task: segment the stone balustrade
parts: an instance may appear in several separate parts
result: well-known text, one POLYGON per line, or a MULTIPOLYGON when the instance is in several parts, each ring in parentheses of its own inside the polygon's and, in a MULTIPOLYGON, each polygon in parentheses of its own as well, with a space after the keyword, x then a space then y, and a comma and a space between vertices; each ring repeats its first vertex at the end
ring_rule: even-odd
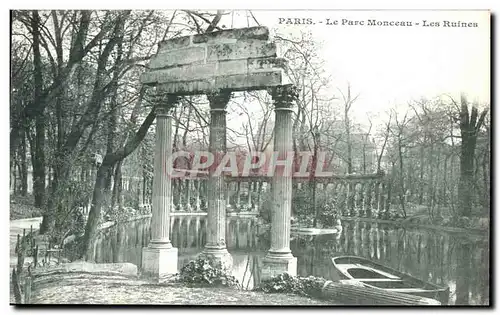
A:
MULTIPOLYGON (((317 186, 316 191, 318 195, 323 194, 330 195, 346 205, 341 210, 341 215, 348 216, 374 218, 384 218, 390 206, 383 176, 370 174, 366 175, 336 176, 317 178, 317 186)), ((236 177, 226 176, 225 180, 227 184, 225 193, 226 201, 226 211, 229 215, 233 213, 258 213, 265 194, 269 193, 271 188, 271 177, 260 176, 250 177, 236 177)), ((194 178, 172 179, 173 213, 179 214, 186 213, 207 213, 207 193, 208 177, 201 177, 194 178)), ((310 179, 294 178, 299 190, 310 179)), ((143 212, 151 212, 151 204, 142 204, 143 212)))

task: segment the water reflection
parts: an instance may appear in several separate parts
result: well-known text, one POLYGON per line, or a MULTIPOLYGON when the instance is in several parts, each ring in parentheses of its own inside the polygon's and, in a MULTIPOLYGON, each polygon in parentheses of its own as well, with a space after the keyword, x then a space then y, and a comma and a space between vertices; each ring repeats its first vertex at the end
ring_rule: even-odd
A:
MULTIPOLYGON (((332 279, 335 275, 330 258, 336 255, 355 255, 365 257, 427 281, 451 287, 450 304, 471 305, 489 305, 489 249, 488 240, 428 230, 405 229, 392 225, 350 220, 342 222, 343 228, 341 235, 293 236, 291 243, 292 252, 298 259, 298 274, 302 276, 312 275, 332 279)), ((244 287, 250 289, 259 282, 257 271, 269 245, 267 240, 257 235, 256 222, 251 218, 228 218, 226 234, 228 247, 233 257, 233 273, 244 287)), ((149 243, 150 233, 150 223, 148 219, 121 224, 101 232, 94 245, 94 257, 97 262, 130 262, 140 266, 142 250, 149 243)), ((200 253, 205 242, 206 221, 205 217, 188 216, 175 218, 171 223, 171 237, 173 245, 179 249, 179 267, 200 253)))

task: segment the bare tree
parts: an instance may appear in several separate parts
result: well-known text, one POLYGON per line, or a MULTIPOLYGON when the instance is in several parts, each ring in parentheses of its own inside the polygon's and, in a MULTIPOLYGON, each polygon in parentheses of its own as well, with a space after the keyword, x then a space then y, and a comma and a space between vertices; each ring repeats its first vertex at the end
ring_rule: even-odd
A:
MULTIPOLYGON (((470 217, 472 214, 472 195, 474 184, 474 158, 477 140, 479 132, 484 123, 488 110, 489 109, 483 109, 480 114, 479 112, 477 104, 471 104, 471 108, 469 112, 469 103, 463 94, 461 98, 459 110, 459 123, 461 135, 460 166, 460 175, 458 192, 459 198, 459 211, 460 215, 470 217)), ((457 107, 459 106, 453 101, 457 107)))

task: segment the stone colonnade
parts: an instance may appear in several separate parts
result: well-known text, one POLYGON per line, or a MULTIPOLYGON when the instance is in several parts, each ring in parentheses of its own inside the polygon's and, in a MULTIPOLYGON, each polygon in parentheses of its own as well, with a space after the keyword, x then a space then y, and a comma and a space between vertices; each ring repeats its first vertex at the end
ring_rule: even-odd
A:
MULTIPOLYGON (((160 98, 162 103, 158 107, 157 112, 153 190, 153 202, 151 224, 151 242, 143 251, 142 266, 143 272, 160 278, 165 275, 178 272, 177 259, 177 249, 172 247, 169 237, 170 223, 170 214, 173 209, 171 178, 168 171, 172 166, 166 163, 172 151, 172 118, 168 111, 176 105, 178 98, 174 95, 168 94, 167 98, 160 98)), ((290 224, 292 193, 292 178, 290 174, 284 175, 277 171, 273 174, 272 189, 274 203, 271 224, 271 246, 264 260, 261 279, 267 278, 285 272, 296 276, 297 260, 292 256, 290 248, 290 224)), ((207 230, 207 241, 201 255, 211 256, 222 262, 228 268, 232 267, 232 259, 226 247, 226 198, 225 193, 227 184, 223 176, 214 174, 215 168, 209 170, 208 189, 207 230)), ((281 85, 269 89, 275 106, 275 126, 274 149, 278 154, 278 160, 285 160, 287 153, 292 151, 292 108, 297 96, 297 89, 292 85, 281 85)), ((226 108, 231 96, 231 90, 221 90, 216 93, 207 95, 210 105, 211 114, 210 127, 209 150, 215 157, 215 166, 226 151, 226 108)))

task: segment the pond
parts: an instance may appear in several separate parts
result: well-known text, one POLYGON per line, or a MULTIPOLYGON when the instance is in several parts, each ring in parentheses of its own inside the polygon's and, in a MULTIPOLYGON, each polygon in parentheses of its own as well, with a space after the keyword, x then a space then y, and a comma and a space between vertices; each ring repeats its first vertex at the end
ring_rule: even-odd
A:
MULTIPOLYGON (((431 230, 403 228, 393 224, 344 220, 342 224, 343 228, 341 235, 324 235, 312 236, 292 235, 291 247, 293 255, 298 258, 298 275, 303 276, 313 275, 333 280, 331 257, 342 255, 354 255, 364 257, 433 283, 450 287, 450 305, 489 305, 489 246, 487 236, 477 236, 431 230)), ((258 269, 269 245, 267 238, 258 235, 257 222, 251 218, 228 217, 226 239, 229 250, 233 257, 233 273, 245 289, 250 289, 258 283, 258 269)), ((95 243, 94 258, 96 262, 130 262, 140 267, 141 262, 142 248, 148 245, 150 236, 150 218, 118 224, 101 232, 95 243)), ((205 241, 206 218, 202 216, 173 217, 171 236, 173 245, 179 249, 179 268, 202 251, 205 241)))

